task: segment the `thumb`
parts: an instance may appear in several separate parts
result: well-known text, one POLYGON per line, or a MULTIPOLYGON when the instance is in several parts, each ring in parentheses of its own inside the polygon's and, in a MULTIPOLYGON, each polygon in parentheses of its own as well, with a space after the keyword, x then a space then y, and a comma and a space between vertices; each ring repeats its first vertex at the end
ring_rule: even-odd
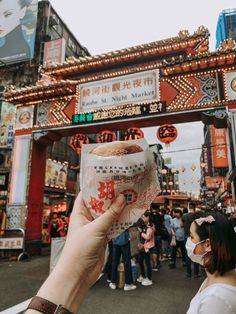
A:
POLYGON ((109 229, 115 220, 117 220, 124 209, 126 204, 126 202, 125 198, 123 194, 120 194, 113 202, 107 211, 102 215, 94 221, 93 220, 94 226, 98 232, 102 232, 107 233, 109 229))

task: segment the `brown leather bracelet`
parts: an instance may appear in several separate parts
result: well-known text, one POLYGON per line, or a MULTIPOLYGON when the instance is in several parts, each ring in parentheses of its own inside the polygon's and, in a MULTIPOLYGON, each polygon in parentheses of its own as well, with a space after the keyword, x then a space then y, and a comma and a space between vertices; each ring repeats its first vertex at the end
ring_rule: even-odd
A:
POLYGON ((31 300, 30 304, 28 305, 27 309, 33 309, 38 311, 44 314, 74 314, 68 310, 61 305, 62 304, 57 305, 43 298, 38 296, 34 296, 31 300))

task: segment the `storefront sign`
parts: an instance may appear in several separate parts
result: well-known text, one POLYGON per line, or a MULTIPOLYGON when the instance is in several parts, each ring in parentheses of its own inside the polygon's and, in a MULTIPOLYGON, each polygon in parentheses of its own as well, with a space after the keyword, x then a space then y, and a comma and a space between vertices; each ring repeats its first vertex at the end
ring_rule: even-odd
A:
POLYGON ((205 179, 207 189, 221 189, 219 188, 224 189, 226 186, 226 178, 224 177, 210 177, 206 176, 205 179))
POLYGON ((159 101, 159 69, 154 71, 148 71, 127 75, 121 76, 114 78, 97 81, 91 83, 81 84, 80 88, 79 111, 84 111, 84 112, 101 108, 114 107, 126 104, 133 103, 139 103, 145 101, 152 101, 154 100, 159 101))
POLYGON ((226 129, 217 129, 213 126, 211 126, 210 129, 211 135, 212 151, 213 167, 218 168, 227 168, 228 166, 228 161, 227 146, 226 133, 226 129))
POLYGON ((158 113, 162 113, 166 111, 166 104, 163 102, 154 102, 150 104, 129 105, 117 108, 108 109, 102 110, 102 109, 92 112, 75 114, 72 118, 72 124, 84 124, 97 122, 101 122, 109 120, 118 120, 130 118, 137 118, 142 117, 151 116, 158 113))
POLYGON ((231 72, 225 73, 226 89, 227 96, 228 100, 236 100, 236 71, 231 72))
POLYGON ((0 249, 5 249, 3 250, 10 249, 22 249, 23 247, 23 239, 24 241, 23 237, 14 238, 8 237, 10 238, 0 238, 0 249))
POLYGON ((206 190, 205 193, 205 197, 210 199, 215 197, 215 193, 216 194, 214 190, 206 190))

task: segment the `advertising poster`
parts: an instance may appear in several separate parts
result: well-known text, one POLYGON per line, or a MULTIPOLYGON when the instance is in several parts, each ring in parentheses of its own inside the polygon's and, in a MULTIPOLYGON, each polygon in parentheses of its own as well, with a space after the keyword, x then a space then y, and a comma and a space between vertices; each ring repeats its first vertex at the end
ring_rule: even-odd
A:
POLYGON ((22 1, 18 0, 2 0, 0 3, 0 15, 1 19, 0 36, 0 67, 6 64, 10 64, 32 59, 34 55, 34 51, 36 31, 37 18, 38 10, 38 0, 26 0, 22 1))
POLYGON ((1 109, 0 131, 0 147, 3 148, 9 147, 10 148, 12 147, 14 132, 14 125, 15 121, 16 107, 6 102, 2 102, 1 109))
POLYGON ((47 186, 62 189, 66 189, 67 176, 68 168, 68 164, 55 161, 56 160, 47 159, 46 163, 45 182, 45 186, 47 186))

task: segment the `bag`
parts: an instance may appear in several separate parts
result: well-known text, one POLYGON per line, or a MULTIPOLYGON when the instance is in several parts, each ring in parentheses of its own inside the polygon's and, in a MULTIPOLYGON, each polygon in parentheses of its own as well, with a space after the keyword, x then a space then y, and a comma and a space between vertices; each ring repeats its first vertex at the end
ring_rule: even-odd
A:
POLYGON ((176 241, 175 237, 172 237, 170 244, 170 246, 176 246, 176 241))

